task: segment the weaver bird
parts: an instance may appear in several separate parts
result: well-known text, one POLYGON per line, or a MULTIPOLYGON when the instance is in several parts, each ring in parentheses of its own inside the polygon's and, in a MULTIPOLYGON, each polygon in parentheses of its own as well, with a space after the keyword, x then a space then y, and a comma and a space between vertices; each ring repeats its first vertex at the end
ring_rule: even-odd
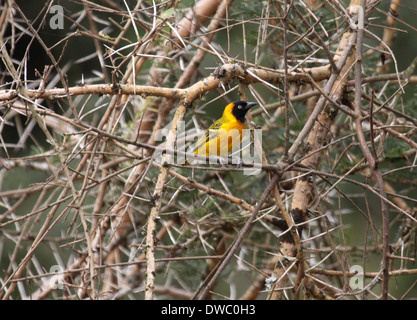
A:
POLYGON ((193 150, 195 155, 201 155, 208 156, 212 155, 217 156, 218 161, 222 164, 225 158, 235 149, 240 146, 243 130, 246 129, 245 117, 250 108, 258 104, 254 102, 236 101, 227 105, 224 110, 221 118, 216 121, 207 129, 194 146, 193 150))

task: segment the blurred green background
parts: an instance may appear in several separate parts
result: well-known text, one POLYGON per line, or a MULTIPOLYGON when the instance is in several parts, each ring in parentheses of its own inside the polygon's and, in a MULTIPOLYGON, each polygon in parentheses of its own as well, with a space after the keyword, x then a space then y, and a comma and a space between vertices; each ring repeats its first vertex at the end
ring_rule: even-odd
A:
MULTIPOLYGON (((85 79, 93 83, 103 83, 103 78, 95 70, 101 70, 97 58, 80 61, 95 52, 94 43, 89 37, 73 36, 68 39, 68 43, 60 61, 61 67, 72 61, 71 66, 66 73, 70 87, 76 85, 85 79)), ((396 24, 399 29, 392 49, 397 60, 399 71, 404 71, 417 56, 417 0, 402 0, 398 17, 409 25, 396 24)), ((2 138, 10 147, 0 150, 0 158, 19 157, 39 153, 39 149, 49 150, 50 146, 45 140, 43 132, 36 126, 31 132, 31 137, 24 146, 17 148, 12 147, 19 141, 18 126, 5 126, 1 132, 2 138)), ((0 171, 0 191, 15 190, 29 187, 47 180, 51 174, 23 168, 0 171)), ((345 225, 344 236, 349 244, 361 246, 364 242, 363 235, 371 236, 373 230, 365 230, 369 226, 364 222, 368 217, 361 215, 344 214, 342 219, 345 225)), ((27 80, 38 80, 35 69, 42 73, 45 65, 51 65, 50 60, 39 43, 35 40, 30 46, 27 64, 27 80)), ((366 191, 367 204, 364 201, 363 190, 350 186, 346 186, 341 189, 347 194, 358 194, 355 204, 366 212, 367 205, 371 212, 378 212, 380 204, 378 197, 366 191)), ((52 46, 75 30, 68 30, 69 21, 65 21, 65 30, 52 30, 46 27, 40 28, 39 33, 47 46, 52 46)), ((417 275, 404 277, 398 277, 391 280, 392 294, 397 298, 401 297, 411 284, 417 282, 417 275)), ((16 1, 29 20, 39 20, 38 13, 46 6, 43 1, 22 1, 16 1)), ((248 8, 259 14, 262 4, 240 0, 233 3, 234 10, 231 17, 239 17, 251 15, 248 8)), ((237 27, 231 31, 231 38, 235 40, 228 53, 232 57, 238 56, 242 60, 242 29, 237 27)), ((0 252, 0 274, 8 265, 9 255, 16 245, 2 238, 0 252)), ((26 51, 31 40, 30 36, 23 36, 16 42, 13 57, 18 61, 26 55, 26 51)), ((370 30, 381 38, 385 21, 385 16, 381 13, 375 12, 372 17, 370 30)), ((51 255, 51 248, 46 248, 44 252, 41 246, 36 255, 42 266, 46 269, 56 261, 51 255)), ((404 105, 417 110, 415 85, 409 85, 406 89, 406 93, 402 98, 404 105)), ((379 269, 379 259, 363 261, 360 252, 356 258, 353 252, 351 264, 367 265, 365 271, 379 269)), ((48 238, 65 237, 65 231, 71 222, 71 215, 48 233, 48 238)), ((32 195, 15 212, 15 216, 24 215, 31 211, 37 199, 37 195, 32 195)), ((64 7, 67 15, 82 10, 82 6, 78 2, 68 1, 61 1, 57 3, 64 7)), ((209 74, 212 70, 203 67, 217 67, 220 61, 209 54, 203 61, 201 70, 209 74)), ((417 198, 416 185, 394 185, 411 197, 417 198)), ((66 105, 46 100, 45 105, 59 113, 66 113, 66 105)), ((268 58, 269 48, 265 46, 266 56, 262 62, 267 67, 278 68, 273 58, 268 58)), ((143 84, 152 63, 148 62, 139 75, 137 84, 143 84)), ((352 211, 352 203, 336 196, 332 201, 340 201, 339 207, 352 211)), ((218 103, 209 113, 207 119, 218 116, 224 103, 218 103)), ((92 109, 101 102, 100 97, 94 97, 87 103, 87 110, 92 109)), ((248 26, 246 31, 252 41, 258 32, 256 26, 248 26)), ((118 30, 111 28, 103 28, 102 33, 111 37, 118 35, 118 30)), ((227 48, 227 39, 224 33, 215 39, 223 48, 227 48)), ((104 109, 85 119, 96 124, 104 109)), ((62 44, 51 50, 55 57, 59 57, 64 49, 62 44)), ((268 97, 268 90, 260 88, 269 104, 273 102, 274 96, 268 97)), ((60 250, 63 260, 70 258, 71 250, 60 250)), ((378 43, 375 39, 367 37, 366 44, 372 48, 378 43)), ((382 11, 387 11, 390 1, 385 0, 379 7, 382 11)), ((371 217, 376 227, 380 227, 380 216, 376 215, 371 217)), ((417 297, 417 288, 413 288, 406 297, 417 297)), ((105 12, 95 12, 96 16, 105 20, 107 15, 105 12)), ((391 149, 400 148, 395 154, 401 151, 401 145, 395 140, 391 149)), ((124 36, 134 41, 135 36, 132 30, 124 36)), ((188 8, 191 1, 182 1, 181 8, 188 8)), ((205 102, 217 95, 211 92, 206 98, 205 102)), ((21 258, 25 255, 25 250, 20 250, 17 255, 21 258)), ((133 7, 136 1, 127 0, 128 6, 133 7)), ((15 233, 14 226, 8 226, 8 232, 15 233)), ((247 60, 253 59, 255 53, 251 51, 247 60)), ((21 117, 21 127, 24 127, 26 119, 21 117)), ((0 207, 0 215, 6 211, 6 207, 0 207)), ((236 92, 229 96, 232 100, 237 97, 236 92)), ((130 119, 133 115, 126 114, 126 120, 130 119)), ((390 72, 396 71, 391 63, 390 72)), ((407 266, 416 268, 415 262, 407 266)), ((255 45, 248 40, 248 47, 255 45)), ((87 199, 87 205, 95 199, 87 199)), ((5 77, 3 83, 11 80, 5 77)), ((411 178, 408 170, 405 176, 411 178)), ((394 229, 391 236, 397 236, 394 229)), ((36 225, 31 233, 36 233, 36 225)), ((65 207, 67 202, 62 204, 61 208, 65 207)), ((399 224, 393 223, 393 229, 399 224)), ((51 192, 50 197, 57 197, 51 192)), ((0 233, 0 237, 4 237, 4 233, 0 233)), ((39 27, 39 21, 34 26, 39 27)), ((76 166, 75 161, 70 166, 76 166)))

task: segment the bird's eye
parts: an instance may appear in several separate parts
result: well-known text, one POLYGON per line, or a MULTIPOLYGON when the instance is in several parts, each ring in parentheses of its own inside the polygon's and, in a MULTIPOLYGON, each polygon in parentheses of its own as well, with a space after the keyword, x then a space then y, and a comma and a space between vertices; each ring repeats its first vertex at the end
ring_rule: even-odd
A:
POLYGON ((240 105, 238 105, 238 109, 242 109, 242 106, 240 105))

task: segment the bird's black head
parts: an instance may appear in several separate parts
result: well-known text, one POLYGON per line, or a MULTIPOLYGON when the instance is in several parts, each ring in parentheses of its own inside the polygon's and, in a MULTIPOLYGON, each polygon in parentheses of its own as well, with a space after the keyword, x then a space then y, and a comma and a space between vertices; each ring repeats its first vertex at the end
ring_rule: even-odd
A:
POLYGON ((249 109, 257 104, 256 102, 234 101, 236 102, 233 102, 234 106, 233 105, 232 113, 235 117, 235 118, 243 123, 245 122, 245 116, 249 109))

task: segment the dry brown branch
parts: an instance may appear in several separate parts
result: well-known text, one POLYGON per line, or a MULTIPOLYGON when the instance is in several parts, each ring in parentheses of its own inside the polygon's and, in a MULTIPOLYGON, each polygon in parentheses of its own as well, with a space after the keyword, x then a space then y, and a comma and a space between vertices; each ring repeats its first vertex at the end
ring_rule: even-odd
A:
POLYGON ((176 45, 180 46, 183 39, 195 34, 205 23, 211 16, 215 14, 218 8, 225 1, 221 0, 217 0, 213 1, 207 0, 200 0, 186 15, 178 24, 176 27, 176 33, 172 32, 172 40, 176 45))
POLYGON ((410 98, 417 82, 414 75, 417 59, 397 47, 393 37, 398 31, 412 43, 416 32, 401 1, 391 1, 391 11, 386 14, 380 0, 350 0, 350 8, 342 1, 295 1, 239 2, 228 0, 192 2, 168 1, 163 2, 57 1, 48 0, 39 7, 37 2, 0 2, 0 270, 0 298, 5 299, 251 299, 402 299, 415 297, 416 222, 417 204, 415 189, 417 137, 415 107, 410 98), (188 149, 198 130, 207 128, 228 102, 238 100, 256 101, 259 105, 245 116, 251 139, 232 156, 242 156, 241 166, 213 163, 194 165, 177 162, 181 157, 193 155, 188 149), (396 70, 390 74, 379 72, 376 52, 391 56, 396 70), (384 27, 375 23, 377 14, 388 17, 384 27), (361 10, 365 12, 364 30, 358 26, 361 10), (244 157, 247 150, 259 160, 254 163, 244 157), (48 11, 62 5, 63 16, 48 11), (64 24, 52 29, 62 16, 64 24), (378 30, 385 32, 380 40, 378 30))
MULTIPOLYGON (((335 56, 335 61, 338 64, 333 74, 337 76, 333 84, 329 79, 325 89, 329 94, 333 101, 341 100, 343 91, 348 79, 347 74, 355 63, 355 55, 351 53, 352 43, 356 42, 356 34, 348 30, 343 36, 339 44, 338 50, 335 56), (341 55, 344 50, 346 54, 346 59, 340 59, 341 55), (342 60, 342 65, 339 65, 340 60, 342 60)), ((324 104, 321 97, 310 117, 314 122, 317 115, 313 112, 317 110, 321 113, 318 116, 317 121, 311 129, 307 139, 305 153, 307 154, 320 148, 327 142, 331 126, 336 116, 337 112, 330 103, 324 104), (323 105, 320 109, 317 107, 323 105)), ((307 176, 297 180, 294 191, 294 198, 291 205, 290 213, 294 222, 289 226, 294 228, 294 223, 299 224, 306 221, 308 208, 315 202, 315 194, 314 177, 307 176)), ((291 238, 286 238, 281 247, 280 251, 283 256, 296 257, 298 265, 304 266, 302 250, 300 243, 289 241, 291 238)), ((285 274, 287 270, 283 261, 278 261, 274 271, 274 275, 278 282, 272 294, 271 299, 281 298, 282 291, 285 281, 285 274)), ((301 163, 305 167, 314 169, 318 167, 320 160, 320 154, 317 153, 304 159, 301 163)), ((299 267, 299 283, 304 276, 303 268, 299 267)), ((360 5, 360 1, 351 1, 349 6, 360 5)), ((311 283, 306 289, 312 290, 311 283)), ((302 229, 298 229, 298 233, 301 233, 302 229)))
MULTIPOLYGON (((389 10, 386 21, 386 27, 383 34, 382 41, 387 47, 391 48, 393 44, 396 33, 397 35, 397 31, 395 28, 395 21, 394 17, 398 15, 399 6, 402 0, 392 0, 390 4, 389 10)), ((383 53, 381 55, 381 66, 377 68, 378 73, 386 73, 389 69, 389 64, 385 60, 390 60, 390 56, 383 53)))

